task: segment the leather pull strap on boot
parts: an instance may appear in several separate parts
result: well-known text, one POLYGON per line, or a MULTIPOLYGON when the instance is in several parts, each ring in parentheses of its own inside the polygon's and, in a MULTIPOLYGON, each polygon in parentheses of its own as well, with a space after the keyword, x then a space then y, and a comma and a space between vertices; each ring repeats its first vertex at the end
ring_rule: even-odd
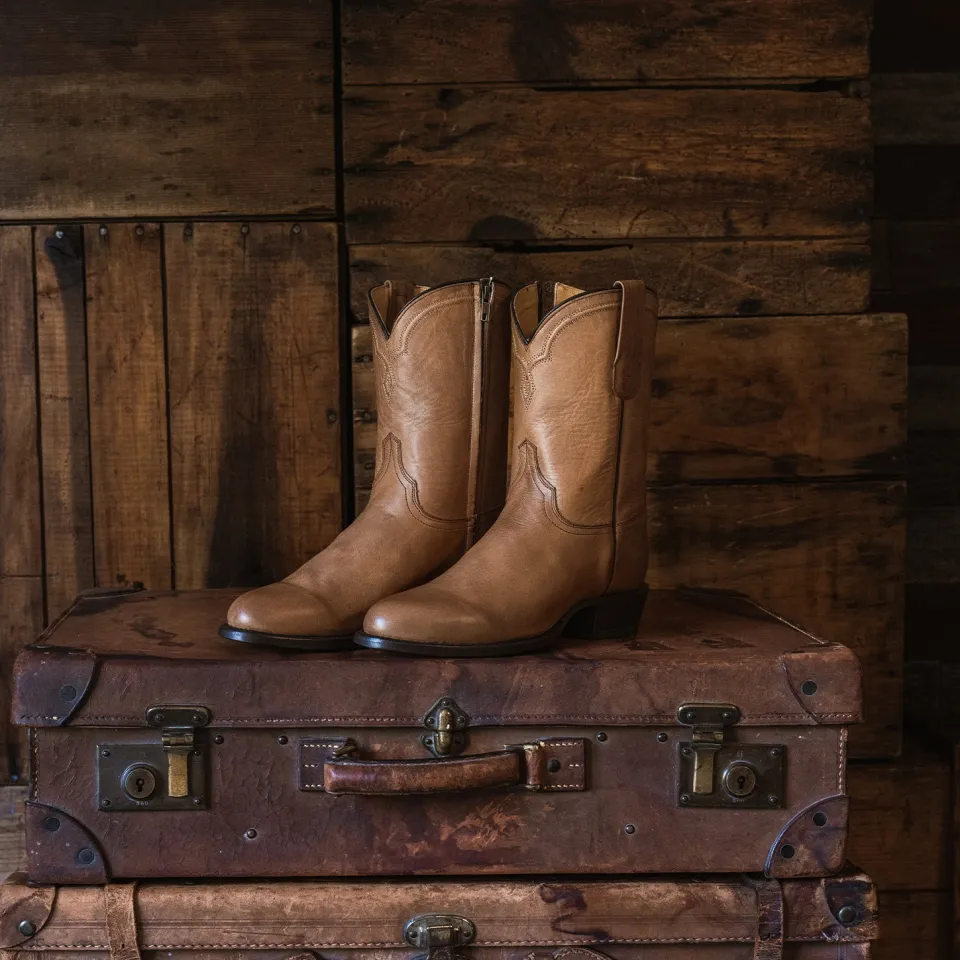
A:
POLYGON ((303 649, 330 650, 350 646, 367 610, 378 600, 428 580, 454 563, 495 519, 503 505, 506 485, 506 438, 509 385, 510 291, 490 279, 452 283, 430 289, 406 283, 385 283, 370 292, 378 423, 375 479, 370 500, 358 518, 327 547, 284 580, 243 594, 231 607, 221 634, 230 639, 303 649))
POLYGON ((432 582, 381 601, 371 608, 356 641, 363 646, 415 654, 449 656, 492 656, 538 649, 563 636, 597 639, 631 635, 636 631, 646 595, 645 577, 647 564, 646 487, 647 429, 658 306, 655 294, 638 281, 621 281, 609 290, 587 293, 564 284, 528 285, 516 294, 513 306, 513 383, 514 413, 512 476, 506 504, 494 526, 457 564, 432 582))

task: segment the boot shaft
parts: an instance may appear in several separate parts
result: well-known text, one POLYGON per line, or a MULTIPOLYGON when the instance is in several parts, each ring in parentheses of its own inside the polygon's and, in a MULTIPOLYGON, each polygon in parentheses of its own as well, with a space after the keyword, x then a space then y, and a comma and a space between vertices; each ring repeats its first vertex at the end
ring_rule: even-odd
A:
POLYGON ((370 307, 378 417, 376 497, 413 497, 412 510, 442 521, 467 521, 469 543, 491 522, 504 501, 509 354, 509 290, 493 280, 453 282, 432 289, 403 282, 388 282, 370 291, 370 307))
POLYGON ((607 290, 586 293, 565 284, 527 285, 516 294, 513 304, 513 367, 514 385, 513 482, 533 457, 544 480, 555 489, 559 519, 575 527, 609 526, 616 542, 608 591, 633 589, 644 577, 647 560, 646 513, 647 430, 658 306, 655 294, 638 281, 624 281, 607 290))

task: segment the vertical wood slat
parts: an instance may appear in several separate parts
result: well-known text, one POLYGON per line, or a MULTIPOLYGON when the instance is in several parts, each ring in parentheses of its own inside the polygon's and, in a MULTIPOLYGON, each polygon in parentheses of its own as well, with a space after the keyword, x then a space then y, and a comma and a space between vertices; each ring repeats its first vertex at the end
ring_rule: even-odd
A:
POLYGON ((177 588, 255 585, 284 577, 327 544, 339 531, 341 519, 340 466, 338 253, 336 225, 325 223, 200 223, 167 225, 165 249, 167 287, 174 555, 177 588))
POLYGON ((44 513, 44 544, 46 567, 46 604, 48 621, 56 618, 81 590, 94 586, 92 507, 91 496, 84 289, 83 236, 80 226, 36 227, 34 241, 36 278, 39 403, 44 513))
POLYGON ((91 457, 95 543, 95 576, 98 586, 109 586, 143 582, 147 587, 164 588, 171 586, 168 447, 161 267, 162 233, 160 225, 124 223, 99 228, 88 224, 83 231, 87 270, 87 311, 91 457))
POLYGON ((0 760, 0 783, 17 782, 26 753, 18 748, 23 739, 9 723, 9 693, 13 659, 21 647, 34 639, 42 627, 44 615, 43 562, 41 523, 42 508, 37 427, 36 340, 31 227, 0 227, 0 421, 0 691, 0 748, 6 752, 0 760))

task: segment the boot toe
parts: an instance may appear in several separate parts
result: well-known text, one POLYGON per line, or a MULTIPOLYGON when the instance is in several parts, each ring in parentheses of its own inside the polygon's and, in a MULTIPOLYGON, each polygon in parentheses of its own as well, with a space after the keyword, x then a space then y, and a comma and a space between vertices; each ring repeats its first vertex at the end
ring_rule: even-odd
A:
POLYGON ((247 592, 236 599, 228 610, 227 622, 231 627, 261 633, 289 636, 321 636, 347 634, 352 628, 337 623, 320 597, 294 584, 287 582, 278 582, 247 592))
POLYGON ((368 611, 363 624, 363 631, 370 636, 412 642, 458 645, 492 642, 498 638, 498 631, 487 612, 471 604, 463 597, 452 595, 426 585, 387 598, 377 603, 368 611))

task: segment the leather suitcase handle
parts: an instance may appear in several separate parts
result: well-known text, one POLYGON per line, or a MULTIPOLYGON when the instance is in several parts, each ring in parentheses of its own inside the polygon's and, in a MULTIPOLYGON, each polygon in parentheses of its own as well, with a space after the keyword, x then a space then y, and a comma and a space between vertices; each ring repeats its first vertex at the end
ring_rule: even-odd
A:
POLYGON ((349 759, 327 759, 324 765, 323 774, 324 791, 331 794, 384 795, 427 794, 515 786, 526 782, 524 767, 520 753, 514 749, 500 752, 440 760, 429 759, 369 761, 349 759))

